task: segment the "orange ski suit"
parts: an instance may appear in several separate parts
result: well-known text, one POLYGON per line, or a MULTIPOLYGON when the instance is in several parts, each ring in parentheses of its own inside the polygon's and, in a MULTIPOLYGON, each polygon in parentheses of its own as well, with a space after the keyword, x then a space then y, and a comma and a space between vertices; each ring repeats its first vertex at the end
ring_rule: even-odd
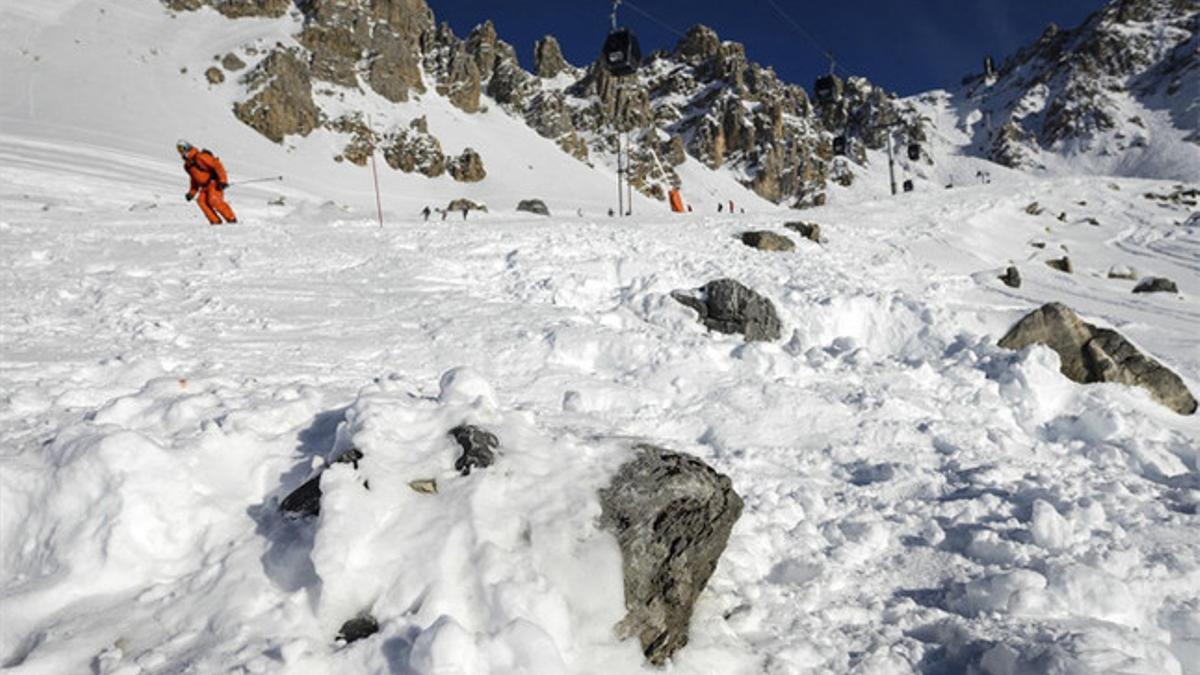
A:
POLYGON ((209 222, 214 225, 221 223, 223 217, 225 222, 236 223, 237 219, 235 214, 224 198, 224 189, 228 183, 228 177, 225 169, 220 160, 209 151, 192 148, 184 156, 184 167, 190 178, 190 187, 187 197, 188 201, 198 196, 197 203, 209 222))

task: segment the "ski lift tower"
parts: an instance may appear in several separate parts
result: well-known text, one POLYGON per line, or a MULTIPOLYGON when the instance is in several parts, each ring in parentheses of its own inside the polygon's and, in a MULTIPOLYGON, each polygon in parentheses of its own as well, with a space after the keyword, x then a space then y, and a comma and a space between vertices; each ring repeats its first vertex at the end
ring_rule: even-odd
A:
MULTIPOLYGON (((628 28, 618 27, 617 12, 623 0, 613 0, 612 6, 610 31, 602 47, 601 62, 605 70, 617 80, 617 96, 619 104, 622 83, 624 78, 637 72, 641 64, 641 49, 636 35, 628 28)), ((625 144, 626 148, 624 164, 622 163, 621 140, 621 131, 618 127, 618 122, 615 118, 613 123, 617 144, 617 179, 619 212, 622 216, 632 213, 632 188, 626 175, 631 165, 631 159, 629 154, 630 142, 627 128, 625 144), (628 190, 628 212, 626 212, 625 191, 628 190), (625 189, 621 188, 623 177, 625 181, 625 189)))

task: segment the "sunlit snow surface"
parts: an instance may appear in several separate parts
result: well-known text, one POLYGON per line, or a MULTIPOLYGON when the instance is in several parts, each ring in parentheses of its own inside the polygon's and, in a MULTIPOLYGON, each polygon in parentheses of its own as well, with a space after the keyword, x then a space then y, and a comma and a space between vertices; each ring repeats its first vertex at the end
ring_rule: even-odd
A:
MULTIPOLYGON (((1004 352, 994 342, 1023 314, 1046 301, 1064 301, 1091 322, 1116 328, 1200 390, 1200 223, 1189 208, 1144 197, 1174 191, 1174 182, 1098 178, 1032 179, 996 169, 992 185, 970 185, 976 163, 943 157, 915 195, 878 198, 879 165, 829 207, 800 213, 772 210, 728 189, 729 177, 692 170, 706 190, 747 203, 751 214, 718 218, 712 203, 684 218, 640 202, 636 219, 607 219, 608 176, 578 163, 515 123, 480 137, 529 158, 541 180, 497 173, 465 195, 488 200, 494 213, 423 224, 414 211, 469 189, 446 181, 385 173, 386 227, 377 227, 363 169, 333 165, 319 136, 285 154, 232 121, 224 102, 184 76, 245 36, 210 50, 150 1, 109 3, 47 2, 4 25, 38 26, 60 43, 35 62, 11 39, 3 45, 6 99, 0 138, 0 663, 19 673, 626 673, 642 668, 639 649, 612 632, 624 612, 617 542, 597 529, 597 490, 640 440, 696 454, 730 477, 747 506, 693 619, 691 643, 676 655, 671 673, 1200 673, 1200 418, 1177 416, 1137 389, 1067 382, 1050 351, 1004 352), (229 191, 243 224, 211 229, 182 197, 186 184, 169 146, 200 123, 237 175, 286 170, 289 182, 229 191), (729 275, 771 297, 786 327, 779 343, 751 345, 704 331, 668 293, 729 275), (79 85, 88 101, 133 75, 194 106, 139 119, 100 110, 90 131, 84 112, 35 94, 102 55, 112 68, 79 85), (277 503, 338 452, 354 445, 366 454, 357 468, 337 463, 323 477, 323 515, 307 522, 283 519, 277 503), (462 478, 451 468, 458 451, 445 431, 462 421, 486 426, 502 439, 497 464, 462 478), (735 235, 801 218, 822 224, 826 244, 799 240, 795 253, 761 253, 742 246, 735 235), (104 35, 98 4, 123 17, 137 44, 109 40, 68 59, 72 35, 104 35), (1176 280, 1181 294, 1133 295, 1133 282, 1106 278, 1113 265, 1176 280), (381 633, 346 647, 333 642, 340 623, 367 609, 380 620, 381 633), (518 217, 510 206, 529 195, 547 199, 554 217, 518 217), (1019 265, 1026 284, 1010 290, 995 279, 1008 264, 1019 265), (1042 264, 1065 254, 1076 266, 1069 277, 1042 264), (417 494, 407 482, 433 478, 439 493, 417 494), (144 54, 159 35, 165 62, 144 54)), ((208 13, 187 19, 201 35, 226 24, 208 13)), ((425 112, 457 130, 447 107, 429 98, 425 112)))

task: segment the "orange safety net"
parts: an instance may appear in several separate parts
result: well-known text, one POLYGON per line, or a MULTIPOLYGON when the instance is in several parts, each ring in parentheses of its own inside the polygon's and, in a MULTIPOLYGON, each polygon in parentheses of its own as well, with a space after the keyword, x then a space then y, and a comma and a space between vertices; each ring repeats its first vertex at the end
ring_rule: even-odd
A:
POLYGON ((669 191, 669 199, 672 211, 676 213, 682 213, 686 211, 681 193, 679 189, 673 189, 669 191))

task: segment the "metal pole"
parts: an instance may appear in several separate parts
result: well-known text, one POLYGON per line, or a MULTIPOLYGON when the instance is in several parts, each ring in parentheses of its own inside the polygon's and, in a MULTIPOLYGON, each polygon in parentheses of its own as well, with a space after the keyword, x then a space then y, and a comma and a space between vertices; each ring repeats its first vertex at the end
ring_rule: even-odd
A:
POLYGON ((615 131, 617 147, 617 154, 616 158, 617 164, 617 182, 618 204, 618 216, 624 216, 624 192, 622 184, 623 169, 621 153, 621 136, 619 131, 615 131))
POLYGON ((628 215, 632 215, 632 206, 633 202, 632 193, 632 186, 630 176, 632 169, 631 141, 628 128, 625 133, 626 159, 626 185, 627 195, 628 215))
POLYGON ((372 146, 371 162, 371 166, 373 177, 375 194, 377 203, 377 213, 379 226, 382 230, 383 226, 383 218, 380 191, 375 156, 375 150, 372 146))
POLYGON ((897 187, 895 173, 895 163, 893 146, 894 142, 893 133, 890 127, 887 131, 887 139, 890 183, 891 193, 894 197, 897 193, 897 187))

